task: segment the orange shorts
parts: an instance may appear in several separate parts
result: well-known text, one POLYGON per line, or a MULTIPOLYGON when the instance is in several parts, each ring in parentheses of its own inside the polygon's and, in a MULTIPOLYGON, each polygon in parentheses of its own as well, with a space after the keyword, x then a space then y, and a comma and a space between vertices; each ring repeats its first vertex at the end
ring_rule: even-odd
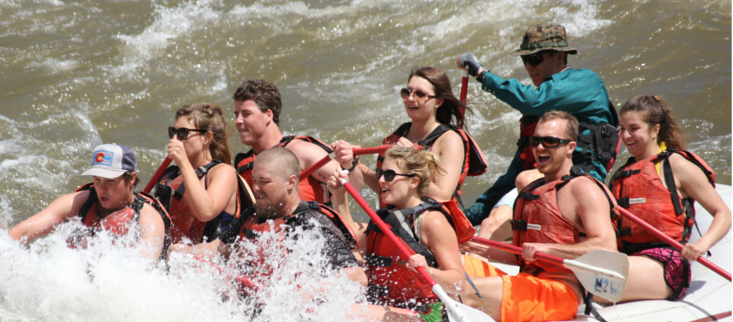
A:
POLYGON ((573 319, 576 315, 579 306, 577 297, 574 291, 563 283, 554 280, 537 278, 527 273, 520 273, 515 276, 502 276, 503 282, 503 293, 501 307, 501 322, 528 321, 552 321, 573 319))
POLYGON ((464 260, 464 269, 467 274, 472 277, 499 276, 503 275, 507 275, 506 273, 484 261, 475 257, 468 255, 461 255, 464 260))

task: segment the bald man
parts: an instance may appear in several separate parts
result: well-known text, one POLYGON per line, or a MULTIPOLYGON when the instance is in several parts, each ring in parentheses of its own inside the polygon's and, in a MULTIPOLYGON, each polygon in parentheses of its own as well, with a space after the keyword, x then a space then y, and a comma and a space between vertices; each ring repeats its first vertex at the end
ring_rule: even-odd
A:
POLYGON ((253 163, 252 188, 257 202, 244 211, 241 216, 233 221, 227 232, 212 242, 191 247, 179 244, 171 246, 172 250, 204 256, 211 256, 217 252, 228 258, 232 252, 236 252, 238 239, 247 239, 256 241, 263 231, 274 231, 288 235, 297 227, 307 230, 316 229, 327 240, 322 252, 328 259, 329 269, 339 269, 352 279, 366 285, 367 279, 359 263, 349 249, 356 244, 356 240, 349 226, 343 222, 340 215, 330 208, 316 202, 307 202, 300 199, 298 191, 300 164, 295 154, 286 148, 276 147, 261 152, 253 163))

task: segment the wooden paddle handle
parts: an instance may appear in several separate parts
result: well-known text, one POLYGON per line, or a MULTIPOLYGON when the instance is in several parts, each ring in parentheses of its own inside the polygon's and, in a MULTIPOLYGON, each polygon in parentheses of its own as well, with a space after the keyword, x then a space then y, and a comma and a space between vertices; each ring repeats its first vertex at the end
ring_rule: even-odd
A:
MULTIPOLYGON (((631 213, 627 210, 619 206, 618 208, 623 216, 640 226, 644 227, 657 237, 661 239, 677 250, 681 252, 684 246, 678 242, 644 221, 631 213)), ((728 280, 731 281, 731 274, 702 256, 700 256, 697 261, 728 280)))
POLYGON ((163 173, 167 168, 170 164, 172 160, 168 157, 166 157, 162 163, 152 177, 143 190, 143 192, 148 193, 151 191, 153 187, 157 184, 161 177, 163 173))

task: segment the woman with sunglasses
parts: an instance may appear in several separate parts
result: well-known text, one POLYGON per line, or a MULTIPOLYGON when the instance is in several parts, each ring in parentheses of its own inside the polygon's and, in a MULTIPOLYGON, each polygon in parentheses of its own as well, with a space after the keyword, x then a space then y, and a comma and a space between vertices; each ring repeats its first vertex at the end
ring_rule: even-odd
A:
POLYGON ((186 239, 195 244, 208 240, 212 241, 227 228, 228 224, 242 208, 238 199, 238 177, 236 171, 231 165, 231 157, 225 132, 226 122, 219 106, 207 103, 198 103, 182 107, 176 113, 175 125, 168 129, 170 140, 168 147, 168 155, 176 165, 167 169, 156 189, 155 195, 168 209, 172 220, 171 237, 173 243, 178 243, 186 239))
POLYGON ((675 300, 681 298, 686 292, 691 276, 688 260, 696 260, 728 233, 731 226, 731 212, 714 188, 715 176, 710 167, 698 156, 686 150, 686 140, 666 102, 658 96, 636 96, 625 102, 620 112, 620 136, 632 157, 612 177, 610 186, 619 205, 684 245, 682 252, 675 250, 647 230, 623 218, 618 219, 619 250, 629 255, 630 267, 627 287, 622 301, 646 299, 664 299, 675 300), (707 232, 696 243, 687 242, 694 223, 694 201, 699 202, 714 218, 707 232))
MULTIPOLYGON (((436 155, 424 150, 417 150, 407 147, 396 146, 387 150, 381 168, 376 171, 374 179, 378 182, 381 202, 389 206, 376 212, 392 228, 394 233, 418 254, 408 258, 398 255, 394 243, 371 222, 365 231, 360 232, 357 250, 362 253, 367 267, 366 272, 369 282, 367 297, 370 302, 377 305, 370 306, 370 317, 381 319, 391 310, 396 313, 415 314, 405 309, 416 311, 426 321, 444 314, 442 303, 432 292, 430 284, 414 269, 418 266, 424 266, 435 280, 444 285, 466 286, 466 282, 458 246, 460 242, 470 239, 474 232, 473 228, 457 207, 453 201, 442 204, 427 196, 432 179, 442 171, 436 155), (386 305, 396 309, 385 309, 386 305)), ((338 178, 348 179, 346 175, 335 172, 328 182, 333 198, 334 205, 348 223, 356 228, 350 213, 345 191, 338 178)))
MULTIPOLYGON (((392 134, 383 140, 383 145, 392 145, 412 147, 429 150, 440 158, 443 171, 436 173, 427 188, 426 193, 439 200, 449 200, 454 197, 459 198, 461 185, 467 175, 476 176, 483 174, 487 169, 481 149, 463 129, 465 124, 462 110, 466 108, 464 103, 457 99, 452 93, 450 81, 446 74, 440 70, 432 67, 414 67, 409 75, 407 87, 400 90, 406 112, 411 121, 403 124, 392 134)), ((333 145, 337 159, 343 164, 354 158, 349 142, 339 141, 333 145)), ((363 174, 364 180, 375 192, 380 193, 380 188, 374 171, 362 164, 356 164, 363 174)), ((378 157, 377 168, 380 168, 384 155, 378 157)))

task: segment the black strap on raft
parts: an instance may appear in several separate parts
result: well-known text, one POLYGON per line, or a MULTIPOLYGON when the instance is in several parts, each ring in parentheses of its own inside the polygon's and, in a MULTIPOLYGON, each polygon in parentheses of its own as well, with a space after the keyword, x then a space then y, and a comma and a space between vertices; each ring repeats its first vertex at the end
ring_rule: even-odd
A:
POLYGON ((601 322, 607 322, 593 306, 593 294, 586 291, 584 287, 580 285, 581 292, 585 306, 584 314, 587 316, 592 316, 596 319, 601 322))

